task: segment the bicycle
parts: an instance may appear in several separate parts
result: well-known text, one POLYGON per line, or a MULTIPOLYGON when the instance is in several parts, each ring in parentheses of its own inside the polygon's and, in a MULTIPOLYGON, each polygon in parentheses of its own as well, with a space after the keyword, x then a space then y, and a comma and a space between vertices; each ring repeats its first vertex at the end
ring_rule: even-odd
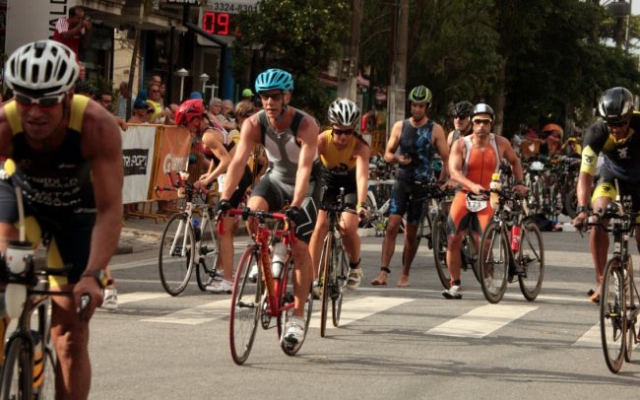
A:
POLYGON ((540 292, 544 274, 544 250, 542 238, 539 228, 530 217, 526 199, 521 198, 516 192, 507 188, 487 190, 487 193, 497 193, 499 197, 495 214, 483 233, 479 248, 482 255, 478 266, 481 277, 480 282, 484 297, 491 303, 499 303, 503 297, 508 283, 512 283, 517 275, 521 292, 527 301, 534 301, 540 292), (520 231, 520 235, 509 235, 508 226, 516 227, 512 230, 520 231))
MULTIPOLYGON (((227 210, 228 215, 241 216, 244 221, 251 217, 257 221, 257 230, 252 235, 252 242, 248 244, 239 260, 235 275, 231 301, 231 308, 229 322, 229 335, 231 355, 236 365, 241 365, 247 360, 253 345, 259 320, 264 329, 270 328, 272 318, 276 317, 276 327, 281 348, 285 354, 292 356, 298 352, 306 338, 313 305, 313 294, 310 286, 305 308, 305 334, 303 339, 295 344, 291 344, 283 340, 284 328, 294 308, 293 283, 294 266, 291 245, 296 239, 294 230, 284 214, 261 211, 254 211, 246 208, 227 210), (281 240, 287 248, 283 269, 276 274, 272 270, 269 244, 276 240, 281 240), (270 229, 266 220, 275 220, 285 223, 282 229, 270 229), (253 265, 257 263, 257 274, 252 273, 253 265)), ((219 213, 218 218, 218 232, 222 234, 224 230, 221 217, 226 213, 219 213)))
POLYGON ((180 197, 184 195, 184 205, 181 212, 176 214, 169 219, 163 231, 159 251, 159 270, 161 283, 168 294, 176 296, 183 292, 191 278, 194 268, 196 268, 196 278, 199 289, 204 292, 206 287, 212 280, 219 279, 220 275, 216 267, 219 254, 219 247, 215 233, 212 218, 212 208, 205 203, 209 191, 205 189, 195 189, 192 184, 185 180, 188 175, 184 173, 179 173, 175 181, 169 171, 168 175, 171 186, 165 187, 156 187, 156 191, 177 191, 180 197), (194 217, 194 213, 201 214, 201 223, 197 226, 194 217))
MULTIPOLYGON (((640 296, 633 278, 633 271, 632 258, 629 252, 629 240, 635 235, 636 219, 640 214, 632 212, 631 196, 624 196, 621 202, 619 196, 616 200, 609 203, 605 210, 600 209, 593 213, 601 218, 610 219, 611 228, 606 228, 606 232, 611 232, 614 240, 613 247, 613 257, 606 263, 602 279, 602 290, 600 298, 600 326, 603 351, 607 366, 611 372, 615 373, 619 372, 624 361, 630 362, 634 346, 638 341, 636 331, 640 306, 640 296)), ((587 225, 598 225, 602 227, 601 221, 587 225)))
POLYGON ((338 224, 340 217, 343 212, 351 212, 355 214, 355 211, 348 209, 344 203, 344 191, 341 187, 340 193, 337 197, 337 201, 331 205, 323 204, 322 209, 327 211, 327 215, 329 223, 328 230, 324 239, 319 266, 319 271, 318 276, 320 280, 317 284, 322 286, 321 295, 322 302, 320 332, 321 337, 325 337, 329 308, 329 301, 331 301, 331 308, 332 322, 334 327, 338 327, 340 320, 343 296, 347 282, 350 269, 349 265, 349 261, 342 246, 342 238, 338 230, 338 224))
MULTIPOLYGON (((449 273, 446 257, 448 245, 447 223, 448 215, 448 210, 444 210, 446 205, 450 205, 450 201, 444 201, 451 196, 453 191, 445 191, 439 190, 434 193, 433 201, 438 200, 438 205, 435 214, 432 218, 432 235, 434 260, 438 277, 441 283, 445 289, 449 289, 451 284, 451 277, 449 273)), ((477 280, 480 281, 480 276, 477 267, 478 254, 476 241, 470 229, 468 229, 463 237, 462 241, 461 250, 462 270, 465 271, 471 268, 477 280)))
MULTIPOLYGON (((20 273, 15 273, 2 261, 2 282, 7 284, 6 298, 7 312, 11 318, 17 318, 16 328, 6 342, 1 376, 0 399, 53 399, 55 395, 55 378, 57 359, 51 341, 51 295, 73 296, 73 292, 50 291, 49 284, 49 276, 66 276, 71 268, 46 268, 36 269, 32 249, 19 261, 22 265, 20 273), (37 313, 35 329, 32 329, 32 316, 37 313)), ((82 295, 78 310, 79 318, 84 319, 84 312, 91 299, 87 295, 82 295)))

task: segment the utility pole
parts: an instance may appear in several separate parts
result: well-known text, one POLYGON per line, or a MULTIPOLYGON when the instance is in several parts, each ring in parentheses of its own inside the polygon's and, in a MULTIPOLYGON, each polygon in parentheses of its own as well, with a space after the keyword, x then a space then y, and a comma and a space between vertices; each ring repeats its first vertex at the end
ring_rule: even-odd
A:
POLYGON ((351 0, 351 10, 352 14, 351 23, 351 34, 343 44, 343 57, 339 70, 338 84, 337 91, 338 97, 343 97, 356 101, 357 95, 358 57, 359 53, 360 35, 362 15, 362 6, 363 0, 351 0))
POLYGON ((388 95, 388 110, 387 137, 389 137, 391 128, 396 121, 404 119, 406 106, 407 61, 408 23, 408 0, 395 0, 393 14, 393 58, 391 68, 390 85, 388 95))

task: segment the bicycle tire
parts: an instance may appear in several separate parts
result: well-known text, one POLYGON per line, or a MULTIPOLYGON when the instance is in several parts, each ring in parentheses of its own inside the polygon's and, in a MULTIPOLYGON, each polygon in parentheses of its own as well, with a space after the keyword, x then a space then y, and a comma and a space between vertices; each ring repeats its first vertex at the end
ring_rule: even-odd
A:
POLYGON ((334 327, 338 327, 340 322, 343 299, 350 270, 348 263, 348 259, 342 245, 342 240, 339 240, 334 243, 334 250, 337 256, 333 256, 335 261, 337 257, 337 264, 334 260, 334 265, 332 277, 334 295, 331 296, 332 304, 332 321, 334 327))
POLYGON ((184 224, 186 224, 188 216, 184 212, 171 217, 167 223, 163 232, 159 252, 159 265, 160 279, 163 287, 168 294, 176 296, 183 292, 187 285, 191 277, 194 267, 195 245, 195 238, 193 228, 190 224, 185 229, 184 224), (186 248, 185 256, 181 255, 181 249, 184 244, 186 248))
POLYGON ((423 238, 427 241, 427 246, 429 250, 433 249, 433 228, 431 219, 429 215, 429 207, 424 207, 425 209, 420 218, 417 234, 418 246, 419 246, 423 238))
POLYGON ((566 211, 568 216, 573 220, 577 215, 576 211, 577 205, 577 199, 576 188, 573 184, 573 182, 568 182, 572 185, 567 191, 564 195, 564 207, 566 211))
POLYGON ((325 337, 327 321, 328 317, 330 284, 329 282, 331 278, 333 266, 332 264, 333 260, 333 252, 334 236, 332 232, 328 232, 324 241, 320 261, 322 275, 319 275, 321 279, 321 295, 320 336, 325 337))
POLYGON ((636 329, 637 325, 637 318, 635 315, 631 320, 629 317, 638 305, 636 302, 636 297, 635 285, 631 283, 633 275, 633 265, 631 256, 629 256, 628 261, 631 264, 627 266, 626 270, 631 272, 631 279, 628 279, 630 283, 625 283, 626 311, 626 336, 624 357, 626 362, 631 362, 634 348, 637 341, 636 329))
POLYGON ((516 259, 518 264, 517 269, 519 285, 522 293, 526 300, 530 301, 534 301, 540 293, 544 276, 544 247, 540 230, 535 222, 528 220, 522 224, 521 235, 520 248, 516 259))
POLYGON ((217 271, 216 269, 219 255, 219 245, 214 230, 214 223, 211 219, 207 220, 206 225, 201 233, 199 246, 195 246, 199 249, 198 260, 196 268, 196 279, 199 289, 204 292, 209 284, 213 281, 217 271))
POLYGON ((466 263, 466 265, 470 265, 474 275, 477 281, 480 282, 480 273, 478 267, 478 250, 476 246, 476 242, 474 237, 470 230, 467 230, 463 238, 461 252, 461 257, 462 263, 466 263))
POLYGON ((446 228, 446 216, 441 212, 439 212, 433 224, 433 249, 436 272, 441 283, 445 289, 449 289, 451 278, 448 269, 446 258, 448 243, 446 228))
MULTIPOLYGON (((43 373, 42 377, 34 376, 34 386, 36 386, 33 395, 33 400, 51 400, 55 399, 55 378, 56 362, 55 353, 53 349, 49 347, 44 350, 43 356, 44 368, 41 372, 43 373), (42 383, 37 381, 42 378, 42 383)), ((37 371, 37 366, 34 370, 37 371)))
POLYGON ((33 371, 33 366, 31 362, 31 354, 33 354, 32 343, 24 337, 20 336, 14 336, 7 344, 6 355, 2 370, 2 381, 0 387, 0 395, 2 400, 19 399, 30 399, 32 396, 32 389, 33 381, 32 377, 33 371))
POLYGON ((479 258, 479 267, 482 278, 480 281, 482 291, 487 301, 494 304, 500 302, 504 295, 507 285, 507 273, 509 266, 508 243, 505 236, 502 233, 502 228, 498 222, 492 220, 483 233, 480 246, 482 257, 479 258))
POLYGON ((624 285, 624 280, 618 259, 612 259, 607 262, 604 270, 600 300, 600 322, 601 338, 604 357, 608 368, 611 372, 616 373, 620 371, 623 361, 623 356, 625 348, 625 332, 626 326, 624 290, 622 289, 624 285))
POLYGON ((251 245, 246 248, 239 261, 232 293, 229 323, 229 335, 231 355, 234 362, 238 365, 242 365, 247 359, 251 351, 255 338, 259 318, 260 320, 261 308, 262 280, 259 272, 254 283, 249 276, 251 271, 251 267, 256 260, 257 249, 255 245, 251 245))
MULTIPOLYGON (((292 309, 282 311, 279 316, 279 327, 283 329, 279 333, 279 335, 281 348, 286 355, 293 356, 300 350, 307 336, 313 308, 313 301, 312 284, 309 285, 309 293, 305 305, 303 318, 305 321, 304 334, 302 340, 292 345, 284 340, 282 340, 284 333, 284 327, 294 310, 292 309)), ((294 271, 293 258, 288 262, 289 266, 286 271, 289 275, 288 282, 291 282, 291 286, 293 289, 293 275, 294 271)), ((282 290, 283 296, 287 295, 286 290, 282 290)))

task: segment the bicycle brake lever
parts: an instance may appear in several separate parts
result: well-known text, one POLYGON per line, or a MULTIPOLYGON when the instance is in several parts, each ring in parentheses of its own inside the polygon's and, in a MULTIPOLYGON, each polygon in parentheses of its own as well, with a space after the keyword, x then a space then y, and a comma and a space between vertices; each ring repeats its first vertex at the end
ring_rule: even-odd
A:
POLYGON ((82 322, 86 321, 86 312, 91 300, 91 297, 87 292, 80 297, 80 304, 77 311, 80 321, 82 322))

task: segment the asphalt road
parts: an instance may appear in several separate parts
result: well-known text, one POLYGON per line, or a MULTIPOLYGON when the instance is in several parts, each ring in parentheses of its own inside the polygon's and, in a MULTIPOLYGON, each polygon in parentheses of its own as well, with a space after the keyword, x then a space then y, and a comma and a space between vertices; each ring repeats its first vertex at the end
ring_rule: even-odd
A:
MULTIPOLYGON (((307 339, 297 356, 289 357, 279 348, 275 330, 259 330, 252 353, 244 366, 236 366, 231 359, 228 342, 228 317, 229 295, 215 295, 199 292, 194 278, 184 294, 174 298, 164 294, 158 279, 155 244, 158 240, 151 237, 132 254, 115 256, 112 266, 120 294, 120 306, 116 312, 99 311, 92 322, 91 351, 94 378, 91 399, 254 399, 360 398, 367 399, 550 399, 609 398, 615 396, 637 396, 640 367, 637 361, 624 365, 620 374, 612 375, 606 367, 600 346, 597 307, 588 300, 585 292, 593 286, 594 276, 586 237, 565 233, 544 233, 546 272, 542 293, 535 302, 526 302, 515 283, 509 286, 504 300, 498 306, 487 303, 471 271, 463 273, 463 300, 444 300, 431 255, 421 248, 413 266, 409 288, 396 288, 401 254, 399 245, 391 265, 392 273, 388 287, 373 287, 369 283, 379 270, 381 238, 363 238, 363 263, 365 279, 360 289, 347 293, 343 307, 343 327, 329 330, 327 339, 319 337, 319 301, 313 306, 316 310, 307 339)), ((240 237, 238 243, 246 242, 246 238, 240 237)))

